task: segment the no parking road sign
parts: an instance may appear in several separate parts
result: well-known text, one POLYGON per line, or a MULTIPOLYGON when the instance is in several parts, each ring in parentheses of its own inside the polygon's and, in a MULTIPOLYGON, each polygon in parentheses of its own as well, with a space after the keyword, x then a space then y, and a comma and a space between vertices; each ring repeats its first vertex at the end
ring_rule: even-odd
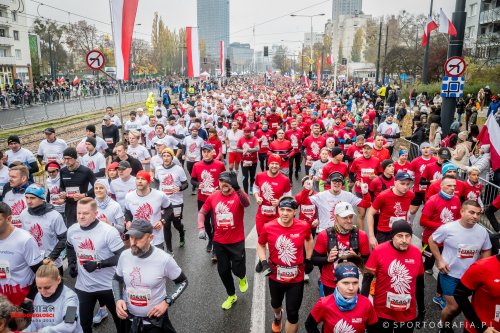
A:
POLYGON ((456 56, 454 56, 447 59, 444 66, 444 70, 447 76, 458 77, 463 75, 466 69, 466 64, 464 59, 460 57, 456 56))
POLYGON ((86 62, 87 66, 93 70, 98 70, 104 67, 105 61, 105 59, 103 53, 98 50, 92 50, 87 53, 86 58, 86 62))

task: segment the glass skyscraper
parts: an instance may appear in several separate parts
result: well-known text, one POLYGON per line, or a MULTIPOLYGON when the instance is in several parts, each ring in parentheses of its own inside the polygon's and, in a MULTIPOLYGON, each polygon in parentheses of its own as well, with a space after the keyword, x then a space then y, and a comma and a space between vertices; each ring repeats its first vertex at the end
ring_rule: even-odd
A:
POLYGON ((229 44, 230 23, 229 18, 230 13, 229 8, 229 0, 197 0, 197 23, 199 30, 199 37, 200 41, 204 41, 206 48, 206 54, 209 59, 219 59, 219 44, 220 40, 224 40, 225 54, 227 59, 227 48, 229 44))
POLYGON ((333 0, 332 9, 332 20, 337 21, 340 15, 350 15, 361 14, 362 10, 362 0, 333 0))

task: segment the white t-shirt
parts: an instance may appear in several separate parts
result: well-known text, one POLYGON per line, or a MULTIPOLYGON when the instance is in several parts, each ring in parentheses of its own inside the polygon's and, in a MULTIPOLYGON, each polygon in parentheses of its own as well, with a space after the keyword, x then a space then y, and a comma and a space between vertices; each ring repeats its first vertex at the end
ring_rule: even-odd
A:
POLYGON ((73 224, 68 230, 67 235, 67 240, 68 244, 72 245, 76 253, 78 273, 75 288, 87 292, 92 292, 106 290, 111 290, 111 282, 115 272, 115 267, 106 267, 90 273, 83 268, 83 264, 87 261, 101 261, 114 256, 114 252, 120 250, 124 245, 117 230, 113 227, 103 222, 99 222, 91 229, 87 230, 83 230, 78 223, 73 224))
POLYGON ((474 262, 478 260, 481 252, 492 248, 488 232, 485 228, 478 224, 469 229, 463 227, 458 220, 450 223, 444 224, 435 231, 432 235, 432 239, 438 244, 443 244, 443 249, 442 256, 444 261, 447 262, 450 269, 448 275, 458 279, 462 278, 463 274, 474 262))
POLYGON ((136 119, 141 125, 140 129, 143 126, 148 124, 149 122, 149 117, 147 115, 143 114, 142 116, 138 115, 137 114, 136 119))
POLYGON ((167 169, 161 164, 155 168, 155 178, 159 180, 159 190, 165 193, 168 197, 173 205, 179 205, 183 203, 183 193, 180 191, 176 193, 172 193, 171 190, 172 187, 180 187, 182 182, 187 181, 186 173, 182 167, 175 165, 167 169))
POLYGON ((4 195, 3 194, 3 188, 9 181, 9 173, 8 175, 9 169, 5 166, 3 164, 0 170, 0 196, 4 195))
MULTIPOLYGON (((61 214, 55 210, 53 210, 41 216, 37 216, 29 214, 27 209, 19 216, 22 223, 22 228, 30 233, 35 240, 39 248, 42 258, 48 257, 58 242, 57 235, 61 235, 67 231, 67 229, 61 214)), ((62 262, 61 257, 55 260, 56 267, 62 267, 62 262)))
POLYGON ((130 120, 126 121, 124 128, 127 132, 132 130, 136 130, 140 131, 142 126, 141 122, 136 118, 136 120, 134 121, 130 120))
POLYGON ((202 148, 204 142, 203 139, 198 136, 194 139, 192 136, 189 136, 185 137, 184 142, 186 149, 185 156, 186 154, 186 161, 192 162, 196 162, 201 160, 201 146, 202 148))
POLYGON ((228 130, 227 133, 227 138, 229 143, 228 152, 234 152, 237 148, 237 144, 240 138, 241 138, 245 135, 244 134, 242 130, 237 130, 236 133, 232 130, 228 130))
POLYGON ((37 156, 43 156, 43 160, 47 162, 51 162, 55 161, 59 163, 63 162, 63 151, 68 147, 65 141, 59 138, 56 138, 55 142, 49 143, 46 139, 40 142, 38 149, 37 156))
POLYGON ((31 163, 36 162, 36 159, 33 153, 29 150, 21 147, 17 152, 14 152, 10 149, 5 152, 6 156, 6 161, 7 165, 10 165, 15 162, 20 162, 24 165, 28 166, 31 163))
MULTIPOLYGON (((105 155, 106 149, 108 149, 108 145, 105 141, 105 140, 100 137, 97 136, 95 137, 96 141, 96 147, 95 147, 97 151, 105 155)), ((84 137, 81 142, 86 142, 87 137, 84 137)))
POLYGON ((172 256, 161 250, 154 247, 152 252, 147 258, 140 258, 132 254, 130 249, 125 250, 120 256, 116 270, 116 274, 124 279, 125 287, 125 297, 127 308, 133 316, 146 317, 151 308, 161 303, 167 295, 166 286, 167 279, 174 280, 178 278, 182 271, 175 261, 172 256))
POLYGON ((137 159, 142 162, 143 161, 148 159, 152 157, 151 156, 149 152, 145 147, 141 145, 137 145, 136 147, 132 147, 130 144, 127 149, 127 153, 131 156, 137 159))
POLYGON ((56 178, 51 178, 50 176, 46 178, 46 183, 47 189, 50 194, 50 203, 55 207, 56 211, 61 212, 59 213, 64 213, 65 209, 65 204, 59 205, 54 204, 55 200, 59 199, 60 187, 60 178, 59 173, 56 178))
POLYGON ((106 220, 120 232, 122 232, 125 230, 124 219, 124 213, 120 205, 115 200, 111 200, 103 210, 99 206, 97 209, 98 212, 97 219, 104 222, 106 220))
MULTIPOLYGON (((161 214, 162 210, 170 205, 170 201, 167 196, 162 192, 151 188, 151 192, 146 196, 139 196, 135 190, 127 194, 125 198, 125 208, 131 212, 134 219, 143 219, 150 221, 153 226, 159 221, 161 220, 161 214)), ((153 235, 154 237, 152 243, 155 245, 161 245, 164 241, 163 229, 153 230, 153 235)))
POLYGON ((145 144, 147 148, 151 148, 153 137, 154 139, 156 135, 155 132, 155 126, 154 126, 144 125, 141 130, 142 134, 144 134, 145 138, 145 144))
MULTIPOLYGON (((393 122, 394 123, 389 124, 384 121, 378 126, 377 131, 378 133, 392 135, 396 135, 394 134, 400 133, 400 129, 398 125, 397 124, 393 122)), ((394 138, 386 138, 387 142, 392 146, 394 143, 394 138)))
POLYGON ((110 186, 110 194, 114 195, 116 200, 124 211, 125 203, 125 196, 130 192, 136 190, 136 180, 134 176, 131 176, 129 180, 125 182, 120 178, 115 179, 111 181, 110 186))
POLYGON ((15 287, 24 288, 28 287, 32 284, 34 277, 34 273, 30 267, 37 264, 43 260, 36 242, 28 232, 22 229, 14 228, 14 231, 6 238, 0 241, 0 293, 6 295, 11 293, 15 293, 15 287))
POLYGON ((15 193, 11 190, 4 194, 3 202, 7 204, 11 209, 11 224, 16 227, 21 228, 21 223, 20 216, 23 211, 27 210, 27 206, 26 199, 24 193, 15 193))
MULTIPOLYGON (((106 169, 106 160, 102 153, 101 153, 97 151, 95 154, 91 155, 88 153, 82 157, 81 156, 80 162, 82 165, 88 167, 94 174, 98 173, 101 169, 106 169)), ((104 178, 106 177, 101 177, 104 178)))
POLYGON ((361 201, 361 199, 351 193, 342 190, 339 195, 334 195, 329 191, 324 191, 316 194, 310 197, 311 202, 316 206, 318 212, 318 216, 319 224, 317 228, 318 233, 321 231, 333 226, 335 222, 335 216, 334 212, 336 204, 341 201, 350 203, 356 211, 356 207, 361 201))

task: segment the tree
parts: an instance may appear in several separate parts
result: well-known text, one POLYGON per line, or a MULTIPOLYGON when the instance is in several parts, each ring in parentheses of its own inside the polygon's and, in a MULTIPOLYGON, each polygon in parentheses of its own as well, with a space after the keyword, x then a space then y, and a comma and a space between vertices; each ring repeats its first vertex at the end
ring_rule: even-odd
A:
POLYGON ((277 49, 274 56, 273 57, 273 63, 275 67, 281 71, 281 73, 284 73, 289 71, 291 63, 290 59, 287 56, 287 51, 288 51, 286 47, 282 45, 279 45, 277 49))
POLYGON ((86 69, 85 58, 86 53, 94 49, 98 48, 100 35, 99 35, 95 26, 93 25, 89 25, 86 21, 82 20, 74 23, 69 24, 64 27, 65 38, 65 42, 71 53, 76 69, 83 70, 81 69, 86 69))
POLYGON ((375 63, 377 58, 378 37, 379 31, 379 25, 378 21, 374 18, 375 19, 370 19, 365 22, 367 23, 363 26, 364 43, 363 53, 365 61, 369 63, 375 63))
POLYGON ((62 42, 64 31, 64 27, 51 20, 43 20, 38 18, 34 21, 33 28, 33 32, 39 36, 40 40, 41 59, 40 68, 40 75, 47 75, 51 73, 54 79, 58 74, 60 72, 64 73, 68 71, 68 54, 63 45, 62 42))
POLYGON ((360 62, 361 60, 361 53, 363 46, 363 29, 359 28, 356 31, 354 38, 353 43, 351 54, 351 61, 354 62, 360 62))

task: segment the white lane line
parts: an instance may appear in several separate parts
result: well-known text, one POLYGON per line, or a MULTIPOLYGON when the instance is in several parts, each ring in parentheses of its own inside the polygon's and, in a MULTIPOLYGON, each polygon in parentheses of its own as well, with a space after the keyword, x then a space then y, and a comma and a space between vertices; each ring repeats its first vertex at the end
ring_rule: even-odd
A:
MULTIPOLYGON (((250 333, 260 333, 265 331, 265 300, 266 284, 265 277, 258 273, 254 273, 253 286, 253 292, 251 314, 251 320, 250 333)), ((248 235, 245 240, 245 247, 248 249, 256 249, 257 236, 255 225, 248 235)), ((258 263, 259 259, 256 254, 255 265, 258 263)), ((254 266, 250 268, 253 269, 254 266)))

